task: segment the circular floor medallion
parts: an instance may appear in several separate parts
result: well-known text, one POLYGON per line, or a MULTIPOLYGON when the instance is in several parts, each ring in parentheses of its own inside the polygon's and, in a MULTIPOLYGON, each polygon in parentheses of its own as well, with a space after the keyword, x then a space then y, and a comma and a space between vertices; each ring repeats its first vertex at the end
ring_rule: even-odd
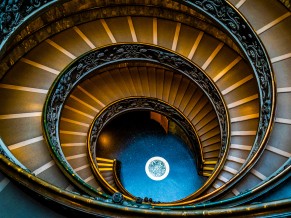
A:
POLYGON ((163 158, 161 157, 151 157, 147 162, 145 166, 145 171, 148 177, 153 180, 159 181, 164 179, 168 176, 170 169, 168 162, 163 158))

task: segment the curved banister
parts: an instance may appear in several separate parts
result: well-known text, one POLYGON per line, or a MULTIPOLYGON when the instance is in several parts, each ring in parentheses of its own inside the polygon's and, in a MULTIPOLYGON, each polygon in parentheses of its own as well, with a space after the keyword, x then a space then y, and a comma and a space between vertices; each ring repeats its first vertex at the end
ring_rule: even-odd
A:
MULTIPOLYGON (((10 49, 8 45, 13 42, 12 40, 21 30, 21 28, 25 28, 30 19, 38 16, 49 8, 53 5, 58 3, 58 0, 45 0, 29 1, 17 0, 15 1, 2 1, 0 4, 1 23, 0 34, 0 57, 2 57, 7 50, 10 49)), ((63 0, 66 1, 68 0, 63 0)))
POLYGON ((61 31, 77 26, 96 19, 105 18, 116 17, 116 14, 106 13, 106 7, 116 7, 119 11, 118 16, 151 16, 156 13, 156 17, 166 19, 171 19, 186 25, 188 26, 192 26, 204 32, 214 36, 221 41, 240 54, 238 47, 233 43, 231 39, 218 28, 211 23, 206 17, 194 11, 184 10, 182 6, 178 11, 176 7, 177 1, 172 5, 160 0, 159 4, 146 5, 148 4, 140 2, 132 5, 125 2, 121 2, 118 4, 112 4, 112 2, 104 1, 87 0, 87 4, 82 7, 76 7, 76 5, 69 0, 47 0, 48 4, 33 11, 25 17, 25 19, 19 20, 19 23, 13 32, 7 36, 7 40, 3 41, 3 45, 0 46, 0 63, 1 69, 0 74, 0 78, 23 56, 37 45, 42 42, 61 31), (161 7, 167 13, 165 14, 159 13, 161 7), (42 22, 35 22, 36 18, 40 18, 42 22), (137 6, 139 10, 130 10, 137 6), (96 16, 90 16, 90 12, 96 14, 96 16), (55 28, 55 23, 58 23, 59 28, 55 28), (64 22, 64 20, 69 21, 71 22, 64 22), (141 13, 138 11, 144 11, 141 13))
MULTIPOLYGON (((266 215, 283 214, 290 215, 291 199, 285 199, 277 201, 256 204, 224 209, 224 208, 213 209, 217 205, 211 205, 211 209, 206 209, 204 204, 194 206, 184 206, 182 210, 174 210, 175 208, 160 211, 158 207, 153 207, 149 204, 137 204, 134 202, 123 202, 122 205, 112 203, 111 199, 106 200, 96 197, 83 196, 75 193, 64 190, 44 181, 11 162, 0 148, 0 170, 5 173, 8 177, 12 179, 28 190, 34 195, 42 198, 43 200, 62 208, 65 208, 75 214, 77 212, 84 215, 95 215, 118 216, 124 215, 125 210, 127 212, 127 216, 137 216, 141 217, 156 216, 180 216, 184 215, 201 217, 202 216, 207 216, 211 217, 224 216, 231 214, 232 216, 253 215, 262 215, 263 212, 266 215), (196 208, 194 211, 191 209, 196 208)), ((272 182, 277 177, 274 177, 268 182, 272 182)))
POLYGON ((192 209, 196 208, 197 209, 208 208, 209 210, 214 207, 231 207, 235 206, 242 205, 260 197, 267 193, 287 180, 291 177, 291 160, 289 157, 289 160, 284 164, 275 172, 266 179, 266 182, 263 182, 259 184, 255 187, 253 187, 253 189, 242 192, 238 195, 234 197, 223 200, 219 200, 211 202, 204 203, 200 203, 192 205, 186 206, 188 205, 178 206, 166 206, 156 205, 153 207, 162 209, 163 208, 167 208, 173 210, 177 210, 186 209, 184 208, 192 209))
MULTIPOLYGON (((235 33, 237 14, 239 15, 238 19, 242 19, 243 23, 247 23, 236 9, 232 8, 231 14, 233 15, 230 24, 227 24, 227 20, 224 13, 213 14, 222 11, 222 6, 224 11, 229 7, 227 2, 219 1, 195 1, 195 3, 191 1, 181 1, 178 2, 185 3, 196 9, 197 8, 208 16, 212 17, 228 31, 238 43, 241 47, 249 61, 251 62, 254 69, 260 71, 256 76, 262 88, 260 96, 263 100, 261 104, 260 121, 261 124, 258 130, 259 134, 253 147, 252 154, 248 157, 249 163, 244 166, 244 170, 237 175, 232 181, 232 185, 228 184, 225 190, 231 187, 255 164, 256 160, 260 158, 260 153, 262 152, 270 130, 272 125, 275 101, 275 85, 272 78, 273 78, 269 61, 264 49, 257 50, 252 48, 257 47, 263 47, 256 35, 249 25, 247 25, 251 33, 250 36, 258 44, 253 45, 249 43, 245 43, 243 40, 252 41, 246 33, 246 39, 244 39, 242 35, 238 35, 235 33), (268 69, 266 73, 260 70, 265 68, 268 69), (231 28, 234 28, 234 32, 232 32, 231 28), (267 79, 267 83, 263 82, 267 79)), ((248 199, 261 195, 259 193, 268 187, 272 187, 270 183, 278 180, 277 182, 283 181, 288 173, 290 176, 290 164, 285 166, 281 173, 272 178, 266 183, 254 189, 254 191, 249 191, 228 200, 229 203, 234 202, 240 202, 236 204, 242 204, 239 199, 243 199, 246 195, 250 196, 244 202, 250 201, 248 199), (283 173, 285 177, 282 177, 283 173)), ((247 207, 236 208, 241 212, 243 211, 247 214, 249 207, 254 213, 257 211, 263 211, 264 206, 268 212, 269 206, 276 210, 276 207, 271 203, 267 204, 251 205, 247 207)), ((276 204, 278 207, 278 211, 283 206, 290 209, 290 200, 285 201, 283 200, 276 204)), ((213 206, 223 205, 223 202, 216 202, 215 204, 207 203, 201 205, 215 205, 213 206)), ((189 206, 189 210, 197 207, 196 206, 189 206)), ((222 188, 217 191, 217 196, 222 189, 222 188)), ((231 211, 236 211, 234 214, 238 214, 236 209, 231 211)), ((178 209, 182 209, 178 207, 172 207, 178 209)), ((196 214, 201 214, 199 210, 196 214)), ((216 210, 213 214, 217 214, 216 210)), ((224 214, 222 210, 220 214, 224 214)), ((39 184, 33 184, 37 186, 39 184)), ((32 186, 30 186, 31 190, 32 186)))
POLYGON ((88 76, 107 66, 117 63, 121 63, 127 61, 142 61, 161 65, 185 76, 197 85, 208 97, 214 108, 218 118, 221 132, 221 146, 219 158, 219 162, 214 171, 207 181, 200 189, 195 192, 195 196, 201 194, 214 180, 222 168, 226 158, 230 142, 230 137, 229 116, 226 109, 226 105, 218 89, 212 80, 197 66, 185 58, 166 49, 153 45, 134 43, 128 44, 122 43, 107 46, 94 50, 88 52, 76 59, 59 74, 50 89, 44 106, 43 115, 43 124, 45 136, 53 156, 61 168, 70 179, 75 182, 77 186, 89 194, 94 189, 87 184, 85 185, 81 178, 75 174, 72 168, 65 159, 60 145, 60 141, 58 133, 59 127, 60 115, 66 99, 68 98, 74 87, 78 85, 80 81, 84 80, 88 76))
MULTIPOLYGON (((109 122, 116 117, 124 113, 131 111, 154 111, 159 113, 173 120, 184 130, 186 134, 189 138, 193 147, 191 150, 195 150, 194 155, 199 157, 196 158, 197 162, 197 169, 202 170, 203 159, 201 159, 201 145, 198 141, 198 137, 196 132, 190 121, 179 111, 161 100, 153 98, 147 97, 128 97, 130 98, 121 99, 114 102, 104 108, 98 114, 93 121, 90 128, 88 136, 87 143, 88 150, 91 167, 96 175, 100 180, 100 182, 106 186, 111 193, 118 192, 111 186, 110 186, 100 174, 97 159, 98 151, 96 148, 97 141, 102 130, 105 126, 109 122)), ((119 187, 122 193, 128 193, 129 199, 133 199, 133 196, 126 191, 121 184, 119 180, 117 175, 115 175, 116 183, 119 187)), ((116 159, 114 162, 116 167, 116 159)))
POLYGON ((242 178, 251 168, 257 162, 265 147, 270 134, 274 119, 276 98, 276 89, 270 60, 263 45, 260 40, 255 31, 239 11, 226 1, 220 0, 215 1, 209 0, 199 0, 195 1, 183 0, 176 0, 179 2, 183 3, 189 7, 197 10, 204 14, 225 29, 237 43, 251 65, 259 87, 260 110, 259 117, 259 124, 255 140, 250 153, 245 162, 238 173, 227 182, 212 192, 201 197, 193 199, 189 198, 188 201, 180 203, 182 205, 195 203, 206 199, 210 199, 223 193, 223 190, 228 190, 235 184, 242 179, 242 178))
POLYGON ((135 200, 135 197, 128 192, 123 186, 120 181, 118 176, 117 175, 117 160, 115 159, 111 160, 111 159, 100 158, 96 158, 94 159, 99 159, 108 160, 102 163, 104 163, 108 161, 110 161, 110 166, 106 166, 111 169, 113 176, 117 189, 108 183, 108 182, 102 175, 101 170, 98 163, 95 160, 95 163, 90 162, 91 166, 92 169, 95 176, 103 188, 112 194, 119 192, 121 192, 122 193, 124 198, 128 200, 135 200), (111 167, 112 167, 112 169, 110 168, 111 167))
POLYGON ((183 116, 182 112, 170 105, 163 101, 162 100, 150 97, 127 97, 129 98, 120 99, 111 103, 101 110, 95 118, 92 123, 89 131, 87 143, 88 147, 88 151, 90 158, 91 163, 97 166, 96 158, 97 158, 96 144, 100 134, 105 125, 118 116, 124 113, 134 111, 154 111, 159 113, 174 121, 183 129, 190 141, 192 146, 190 149, 194 151, 194 155, 196 160, 197 168, 201 171, 204 163, 201 143, 196 132, 195 128, 187 118, 183 116))
POLYGON ((120 165, 119 161, 115 160, 114 159, 113 168, 114 169, 113 172, 114 174, 113 175, 114 181, 116 185, 121 192, 122 193, 125 195, 126 195, 133 199, 136 199, 136 197, 134 196, 125 189, 121 182, 119 178, 120 178, 119 174, 120 170, 119 171, 120 165))

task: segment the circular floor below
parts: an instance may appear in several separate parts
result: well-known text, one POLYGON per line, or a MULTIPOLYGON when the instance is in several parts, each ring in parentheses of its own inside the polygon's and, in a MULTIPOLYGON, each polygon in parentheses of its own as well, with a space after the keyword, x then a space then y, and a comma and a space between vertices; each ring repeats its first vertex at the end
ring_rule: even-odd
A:
POLYGON ((166 134, 161 126, 155 121, 148 119, 146 115, 140 112, 121 116, 113 121, 105 127, 100 138, 108 138, 106 145, 100 139, 97 146, 97 150, 98 156, 109 158, 115 158, 121 162, 121 166, 120 179, 124 187, 133 195, 137 197, 146 197, 151 198, 155 201, 170 202, 181 199, 191 194, 201 187, 206 179, 198 175, 194 158, 186 144, 178 137, 172 134, 166 134), (154 157, 161 157, 166 160, 169 166, 169 172, 167 176, 161 180, 155 180, 150 178, 146 172, 145 167, 148 160, 154 157))

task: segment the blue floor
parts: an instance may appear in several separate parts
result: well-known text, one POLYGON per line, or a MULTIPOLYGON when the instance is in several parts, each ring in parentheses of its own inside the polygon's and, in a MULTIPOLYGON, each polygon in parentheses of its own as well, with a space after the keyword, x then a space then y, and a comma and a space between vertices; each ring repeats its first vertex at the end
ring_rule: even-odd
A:
POLYGON ((150 120, 147 112, 139 112, 137 113, 131 113, 121 116, 113 121, 105 127, 100 138, 107 138, 107 140, 100 140, 97 149, 97 156, 108 158, 115 158, 121 162, 121 168, 120 179, 123 185, 129 192, 135 196, 144 198, 145 197, 152 198, 154 201, 169 202, 181 199, 189 195, 194 192, 204 184, 205 178, 198 175, 197 172, 194 158, 188 147, 180 138, 170 134, 166 134, 161 126, 157 122, 150 120), (169 164, 170 168, 169 174, 164 180, 158 181, 151 180, 145 173, 145 165, 148 160, 155 156, 159 156, 165 158, 169 164))

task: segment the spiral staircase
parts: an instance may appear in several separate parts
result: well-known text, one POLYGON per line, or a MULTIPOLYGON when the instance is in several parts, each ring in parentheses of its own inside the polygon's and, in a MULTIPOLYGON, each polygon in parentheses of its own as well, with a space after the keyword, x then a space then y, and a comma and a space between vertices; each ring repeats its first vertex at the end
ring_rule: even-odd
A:
POLYGON ((43 1, 29 1, 1 2, 1 17, 0 132, 0 175, 1 217, 20 217, 24 214, 31 217, 94 216, 110 217, 177 216, 291 216, 290 153, 289 136, 291 129, 291 78, 289 70, 291 66, 291 46, 289 42, 291 34, 291 22, 290 3, 276 0, 182 1, 97 1, 59 0, 43 1), (156 111, 179 123, 193 143, 189 145, 195 155, 199 175, 205 178, 205 183, 191 195, 173 202, 149 201, 143 196, 134 196, 126 190, 116 173, 116 161, 96 149, 95 141, 103 127, 117 115, 133 109, 156 111))

